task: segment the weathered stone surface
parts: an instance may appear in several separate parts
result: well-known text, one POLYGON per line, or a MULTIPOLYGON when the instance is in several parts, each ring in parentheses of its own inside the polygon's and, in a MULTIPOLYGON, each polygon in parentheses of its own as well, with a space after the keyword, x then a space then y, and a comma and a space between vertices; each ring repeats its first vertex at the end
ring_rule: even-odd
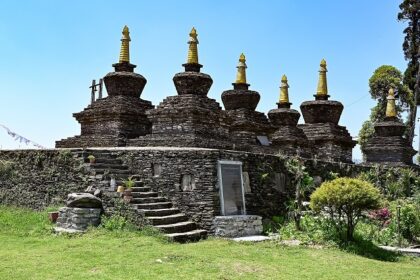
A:
POLYGON ((101 199, 89 193, 70 193, 67 198, 67 202, 66 203, 67 207, 80 208, 102 208, 102 203, 101 199))
POLYGON ((64 149, 62 150, 0 150, 0 165, 6 162, 11 165, 12 171, 10 174, 0 172, 0 204, 7 204, 34 209, 42 209, 52 204, 57 205, 64 205, 68 192, 83 192, 89 184, 89 173, 83 168, 84 164, 84 159, 81 154, 82 151, 75 149, 71 151, 64 149))
POLYGON ((344 107, 341 103, 337 101, 327 100, 316 100, 312 101, 306 101, 302 103, 300 107, 302 112, 302 114, 306 124, 321 123, 329 123, 338 124, 344 107))
POLYGON ((262 234, 263 229, 262 222, 262 217, 254 215, 239 215, 237 216, 216 216, 213 221, 213 231, 216 236, 233 238, 240 237, 258 235, 262 234))
POLYGON ((56 142, 56 147, 68 148, 87 147, 106 147, 125 146, 128 139, 134 138, 151 132, 151 124, 146 115, 146 111, 153 108, 151 102, 143 100, 139 98, 147 81, 144 77, 133 72, 135 65, 127 63, 118 63, 113 65, 116 71, 107 74, 104 78, 105 85, 108 93, 107 97, 96 100, 81 112, 72 114, 81 125, 81 135, 61 140, 56 142))
POLYGON ((63 207, 59 209, 59 216, 56 223, 56 228, 58 232, 62 232, 68 230, 70 230, 82 232, 87 230, 91 226, 99 226, 100 222, 101 209, 95 208, 79 208, 67 207, 63 207))
POLYGON ((151 123, 153 124, 151 134, 129 141, 129 146, 169 146, 182 147, 189 146, 194 147, 217 148, 227 148, 231 146, 228 127, 226 121, 226 116, 222 111, 220 105, 213 99, 211 99, 206 96, 212 82, 211 77, 205 74, 190 71, 176 74, 174 80, 178 95, 168 97, 159 104, 156 109, 148 110, 148 117, 151 123))
POLYGON ((132 72, 109 72, 104 78, 105 85, 107 90, 108 96, 130 96, 136 98, 140 98, 142 92, 147 82, 147 81, 142 75, 132 72))
POLYGON ((296 126, 300 117, 300 113, 298 111, 279 105, 279 108, 270 110, 268 114, 271 124, 276 130, 270 134, 270 139, 274 148, 276 148, 279 153, 286 155, 300 155, 298 156, 308 157, 310 153, 309 148, 309 143, 304 131, 296 126))
POLYGON ((260 95, 258 92, 250 90, 237 90, 227 90, 222 93, 222 99, 224 106, 226 110, 232 110, 244 108, 244 109, 255 110, 258 104, 260 99, 260 95))
POLYGON ((402 137, 405 130, 405 126, 395 118, 389 118, 384 121, 376 123, 374 126, 375 132, 372 138, 367 142, 362 150, 365 156, 366 163, 382 163, 390 165, 412 165, 413 163, 412 159, 416 152, 412 147, 406 138, 402 137))
MULTIPOLYGON (((109 153, 122 164, 129 166, 129 173, 137 175, 151 191, 157 192, 163 197, 167 198, 178 208, 203 229, 210 230, 215 216, 220 216, 220 200, 217 175, 217 160, 226 160, 241 161, 243 172, 247 174, 247 185, 245 197, 247 213, 267 218, 284 213, 284 202, 290 199, 294 192, 291 176, 285 167, 284 160, 274 155, 212 149, 163 147, 159 148, 148 148, 87 149, 82 153, 86 155, 94 154, 99 162, 111 160, 104 154, 109 153), (189 175, 195 183, 194 187, 183 189, 181 185, 184 175, 189 175), (161 171, 157 177, 153 169, 155 165, 160 165, 161 171), (268 174, 265 180, 261 182, 261 174, 268 174)), ((115 191, 110 191, 110 180, 101 174, 93 176, 89 173, 85 173, 83 157, 80 155, 82 151, 76 149, 71 152, 56 150, 24 150, 12 151, 0 150, 0 160, 12 162, 15 173, 9 177, 0 177, 0 203, 29 207, 35 209, 41 209, 53 203, 62 204, 69 192, 80 192, 93 184, 103 190, 103 200, 105 213, 111 213, 114 208, 122 209, 114 203, 120 199, 115 191)), ((323 180, 329 177, 332 171, 342 176, 355 176, 362 171, 368 171, 371 167, 349 164, 323 161, 319 159, 304 161, 310 176, 318 176, 323 180)), ((129 209, 130 218, 136 218, 135 223, 140 225, 145 221, 139 209, 129 209)))
POLYGON ((309 145, 311 146, 311 155, 322 160, 352 163, 352 148, 356 145, 356 141, 352 140, 352 138, 345 127, 338 125, 341 114, 344 106, 338 101, 325 100, 329 97, 325 97, 312 101, 306 101, 302 103, 300 107, 305 121, 305 125, 298 125, 304 132, 309 141, 309 145))
POLYGON ((206 96, 213 82, 212 78, 207 74, 195 72, 182 72, 176 74, 173 78, 174 83, 177 91, 179 95, 192 94, 206 96))

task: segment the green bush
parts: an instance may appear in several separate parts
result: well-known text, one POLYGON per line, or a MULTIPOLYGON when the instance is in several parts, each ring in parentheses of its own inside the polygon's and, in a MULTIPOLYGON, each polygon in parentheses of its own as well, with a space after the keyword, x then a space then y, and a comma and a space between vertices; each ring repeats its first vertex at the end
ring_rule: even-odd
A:
POLYGON ((417 172, 410 168, 385 168, 382 166, 378 165, 366 172, 363 172, 359 174, 358 178, 362 180, 368 181, 373 184, 380 189, 383 194, 390 200, 394 200, 400 198, 410 197, 414 195, 418 192, 420 192, 420 177, 417 172))
POLYGON ((418 207, 419 206, 409 202, 401 203, 400 216, 400 228, 402 237, 403 237, 412 242, 414 242, 420 238, 420 215, 418 207))
POLYGON ((317 189, 312 194, 310 198, 310 207, 317 212, 326 211, 328 214, 330 219, 341 233, 346 229, 346 234, 347 240, 353 240, 353 233, 356 225, 362 215, 362 211, 376 209, 380 207, 381 201, 380 191, 368 182, 357 179, 349 178, 339 178, 334 180, 325 182, 317 189))
POLYGON ((101 219, 101 228, 103 228, 109 231, 133 230, 135 230, 135 226, 128 222, 126 218, 117 214, 113 214, 115 215, 107 216, 103 215, 101 219))

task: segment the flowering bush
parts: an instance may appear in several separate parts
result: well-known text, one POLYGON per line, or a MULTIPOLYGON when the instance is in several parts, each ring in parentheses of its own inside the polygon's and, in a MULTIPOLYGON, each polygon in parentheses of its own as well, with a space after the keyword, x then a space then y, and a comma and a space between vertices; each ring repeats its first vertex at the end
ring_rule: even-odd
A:
POLYGON ((387 208, 383 208, 375 210, 369 212, 368 217, 375 222, 381 226, 382 228, 387 226, 390 224, 392 216, 391 211, 387 208))

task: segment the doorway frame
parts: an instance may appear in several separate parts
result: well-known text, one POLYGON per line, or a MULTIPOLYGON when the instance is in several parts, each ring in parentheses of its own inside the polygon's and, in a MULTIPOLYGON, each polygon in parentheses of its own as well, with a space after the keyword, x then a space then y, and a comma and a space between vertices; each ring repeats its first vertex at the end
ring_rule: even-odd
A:
POLYGON ((241 184, 242 198, 244 213, 241 215, 246 215, 246 205, 244 188, 243 179, 243 173, 242 168, 243 164, 241 161, 223 160, 218 160, 218 164, 217 168, 218 178, 219 192, 220 198, 221 212, 222 216, 226 216, 225 213, 224 204, 223 187, 222 170, 222 166, 223 164, 228 165, 239 165, 241 184))

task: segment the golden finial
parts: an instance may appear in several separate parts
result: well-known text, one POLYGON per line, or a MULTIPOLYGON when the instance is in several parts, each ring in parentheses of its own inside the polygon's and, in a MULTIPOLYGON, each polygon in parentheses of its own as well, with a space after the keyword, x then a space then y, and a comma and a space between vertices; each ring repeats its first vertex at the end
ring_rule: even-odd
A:
POLYGON ((395 97, 393 88, 390 88, 388 93, 387 100, 386 113, 386 117, 396 117, 397 115, 396 110, 395 97))
POLYGON ((289 103, 288 88, 289 88, 288 81, 286 75, 283 75, 281 79, 280 93, 280 97, 279 102, 281 104, 289 103))
POLYGON ((247 68, 245 55, 242 52, 239 59, 239 62, 237 68, 238 68, 237 73, 236 79, 235 83, 240 84, 246 84, 246 71, 245 69, 247 68))
POLYGON ((121 41, 122 41, 121 46, 119 61, 119 63, 127 62, 128 63, 130 62, 129 49, 129 43, 131 40, 129 34, 129 28, 125 25, 122 32, 123 35, 121 41))
POLYGON ((319 78, 317 90, 317 96, 326 96, 328 95, 327 82, 327 78, 326 74, 327 70, 327 65, 325 59, 322 59, 321 64, 320 62, 319 78))
POLYGON ((197 38, 197 33, 195 28, 193 27, 189 35, 190 37, 189 42, 188 40, 189 47, 187 61, 188 64, 198 64, 198 50, 197 46, 199 42, 197 38))

